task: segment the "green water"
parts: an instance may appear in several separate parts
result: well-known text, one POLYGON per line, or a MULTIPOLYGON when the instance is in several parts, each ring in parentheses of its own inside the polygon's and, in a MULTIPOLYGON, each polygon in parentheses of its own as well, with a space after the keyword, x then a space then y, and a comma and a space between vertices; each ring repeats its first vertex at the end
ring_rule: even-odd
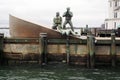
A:
POLYGON ((40 65, 24 65, 20 66, 22 65, 16 66, 4 66, 0 67, 0 80, 120 80, 120 68, 116 67, 118 68, 103 67, 101 68, 91 69, 80 67, 70 66, 63 64, 56 64, 52 65, 48 65, 43 67, 40 67, 40 65))

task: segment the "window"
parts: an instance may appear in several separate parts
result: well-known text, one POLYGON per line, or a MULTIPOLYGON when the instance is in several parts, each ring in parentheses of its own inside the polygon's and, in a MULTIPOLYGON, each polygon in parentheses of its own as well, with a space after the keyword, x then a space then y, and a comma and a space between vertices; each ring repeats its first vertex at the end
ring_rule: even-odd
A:
POLYGON ((117 5, 118 3, 116 0, 115 3, 115 7, 119 6, 117 5))
POLYGON ((106 30, 108 27, 108 23, 106 23, 106 30))
POLYGON ((114 22, 114 29, 116 29, 116 22, 114 22))
POLYGON ((112 7, 112 2, 110 2, 110 7, 112 7))
POLYGON ((114 18, 117 18, 117 12, 114 13, 114 18))

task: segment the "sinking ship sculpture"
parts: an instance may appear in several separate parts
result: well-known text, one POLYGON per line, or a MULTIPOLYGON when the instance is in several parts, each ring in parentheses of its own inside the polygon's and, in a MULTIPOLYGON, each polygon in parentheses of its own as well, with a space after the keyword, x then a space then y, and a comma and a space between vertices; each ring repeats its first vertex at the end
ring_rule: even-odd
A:
MULTIPOLYGON (((56 14, 56 18, 54 18, 55 24, 54 28, 56 25, 57 29, 58 30, 52 29, 50 29, 44 26, 39 25, 25 20, 18 18, 14 16, 10 15, 9 20, 10 20, 9 24, 10 22, 10 33, 11 37, 20 38, 34 38, 39 37, 39 34, 42 33, 47 33, 48 38, 64 38, 66 37, 62 35, 64 35, 75 34, 73 28, 73 26, 71 20, 72 16, 72 12, 68 11, 71 9, 69 8, 67 8, 67 12, 64 13, 63 18, 64 16, 66 20, 65 21, 63 25, 63 29, 61 28, 60 28, 62 21, 59 23, 61 24, 58 24, 59 18, 59 16, 61 20, 61 18, 58 14, 56 14), (71 27, 71 28, 70 30, 66 30, 65 27, 65 26, 68 22, 69 23, 71 27)), ((71 37, 73 37, 72 35, 71 37)))
POLYGON ((62 36, 60 33, 54 30, 44 27, 40 25, 35 24, 31 22, 26 21, 19 18, 15 17, 11 15, 10 15, 9 19, 10 17, 10 33, 11 37, 20 38, 32 38, 39 37, 39 34, 42 33, 47 33, 48 37, 53 38, 61 38, 62 36))

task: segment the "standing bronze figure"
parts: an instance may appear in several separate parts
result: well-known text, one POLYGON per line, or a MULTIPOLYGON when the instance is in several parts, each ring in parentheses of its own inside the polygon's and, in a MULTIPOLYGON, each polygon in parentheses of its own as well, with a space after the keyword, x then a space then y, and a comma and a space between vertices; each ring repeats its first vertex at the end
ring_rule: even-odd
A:
POLYGON ((56 16, 53 20, 53 25, 52 29, 57 29, 57 27, 60 27, 62 23, 62 18, 59 13, 60 12, 56 12, 56 16))
POLYGON ((74 31, 72 21, 71 20, 73 16, 73 13, 71 12, 69 7, 68 6, 67 10, 63 15, 64 18, 65 16, 65 21, 63 25, 63 29, 67 28, 66 27, 67 22, 70 26, 72 30, 73 31, 74 31))

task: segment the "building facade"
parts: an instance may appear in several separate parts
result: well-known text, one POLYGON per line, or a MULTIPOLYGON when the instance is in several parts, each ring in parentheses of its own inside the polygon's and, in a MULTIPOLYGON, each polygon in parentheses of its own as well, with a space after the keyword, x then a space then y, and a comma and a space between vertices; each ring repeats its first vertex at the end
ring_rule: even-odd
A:
POLYGON ((120 24, 120 0, 110 0, 108 1, 109 3, 108 7, 109 5, 109 18, 107 19, 105 19, 105 28, 108 29, 117 29, 117 28, 120 24))

